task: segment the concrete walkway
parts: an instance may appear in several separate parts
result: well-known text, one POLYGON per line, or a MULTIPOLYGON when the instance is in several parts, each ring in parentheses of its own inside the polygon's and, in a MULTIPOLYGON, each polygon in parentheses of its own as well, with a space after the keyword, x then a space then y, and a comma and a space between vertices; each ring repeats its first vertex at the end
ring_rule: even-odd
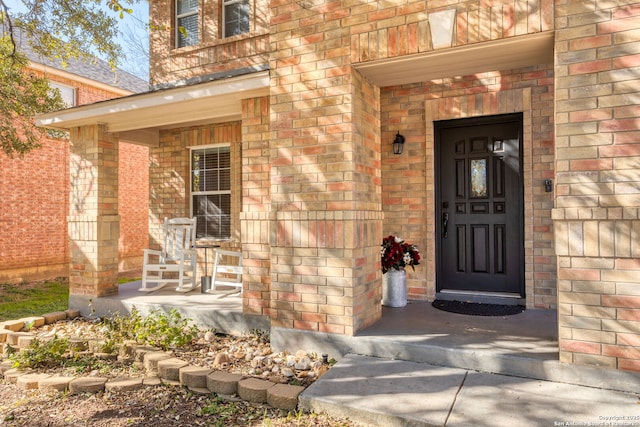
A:
POLYGON ((322 377, 300 395, 299 402, 301 408, 345 417, 367 424, 378 426, 552 426, 640 426, 640 400, 637 394, 510 376, 484 373, 456 368, 442 367, 421 363, 377 358, 350 354, 345 356, 322 377))

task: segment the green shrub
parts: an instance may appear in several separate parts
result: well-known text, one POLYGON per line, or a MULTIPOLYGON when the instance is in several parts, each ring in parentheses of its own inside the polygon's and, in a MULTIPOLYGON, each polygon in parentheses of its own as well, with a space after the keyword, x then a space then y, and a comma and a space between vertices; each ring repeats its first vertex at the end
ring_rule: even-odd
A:
POLYGON ((131 313, 127 316, 116 315, 103 319, 102 324, 107 327, 105 334, 108 345, 113 346, 113 342, 122 342, 126 340, 134 340, 139 343, 158 347, 164 350, 183 346, 191 343, 198 335, 198 329, 189 319, 183 318, 177 310, 173 309, 167 314, 163 313, 156 309, 152 310, 148 316, 142 316, 136 307, 133 307, 131 313))
POLYGON ((64 354, 68 352, 69 348, 69 342, 67 338, 59 338, 55 335, 51 340, 45 341, 34 339, 29 346, 21 351, 11 354, 9 358, 13 363, 13 368, 35 368, 51 366, 62 362, 64 354))

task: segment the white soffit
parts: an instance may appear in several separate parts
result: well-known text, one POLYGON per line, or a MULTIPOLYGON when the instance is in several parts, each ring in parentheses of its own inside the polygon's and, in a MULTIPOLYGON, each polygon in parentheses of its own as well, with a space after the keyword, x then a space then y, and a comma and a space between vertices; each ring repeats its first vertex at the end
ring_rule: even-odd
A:
POLYGON ((484 72, 506 70, 542 64, 553 63, 554 41, 553 31, 545 32, 443 49, 426 53, 373 61, 353 66, 372 82, 380 87, 392 86, 427 81, 442 78, 469 75, 484 72))
POLYGON ((60 129, 69 129, 73 127, 100 123, 107 126, 107 131, 113 133, 149 129, 165 128, 175 126, 185 126, 206 122, 216 122, 239 119, 241 115, 241 99, 264 96, 269 95, 269 71, 240 76, 194 85, 139 94, 39 115, 35 121, 38 126, 60 129))

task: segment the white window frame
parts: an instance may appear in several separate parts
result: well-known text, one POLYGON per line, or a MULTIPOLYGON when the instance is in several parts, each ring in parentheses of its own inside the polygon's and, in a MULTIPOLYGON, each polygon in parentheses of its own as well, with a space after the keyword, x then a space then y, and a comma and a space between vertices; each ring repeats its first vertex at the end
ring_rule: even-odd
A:
POLYGON ((178 2, 181 0, 175 0, 175 12, 176 16, 175 21, 175 44, 176 48, 180 48, 197 45, 200 39, 199 28, 199 15, 200 5, 198 1, 195 9, 181 14, 178 13, 178 2), (196 15, 198 24, 197 25, 197 32, 195 35, 195 41, 192 42, 192 38, 188 37, 184 40, 185 44, 181 44, 181 40, 183 40, 183 36, 180 31, 180 20, 186 18, 190 17, 196 15))
POLYGON ((251 30, 251 8, 252 0, 223 0, 222 21, 222 28, 223 38, 231 37, 249 33, 251 30), (231 35, 226 35, 226 9, 228 6, 232 6, 239 3, 248 3, 249 7, 249 23, 248 27, 245 32, 240 33, 231 35))
MULTIPOLYGON (((224 195, 229 195, 229 222, 228 235, 195 235, 199 239, 225 241, 231 240, 232 230, 231 218, 233 213, 232 194, 233 188, 231 143, 221 143, 219 144, 214 144, 190 147, 189 157, 190 177, 189 181, 190 185, 190 207, 191 217, 197 216, 196 208, 194 205, 194 199, 197 196, 224 195), (199 191, 194 191, 194 167, 193 160, 194 152, 215 149, 221 148, 227 148, 229 152, 229 166, 228 170, 229 190, 199 191)), ((223 170, 220 167, 217 171, 223 170)), ((200 229, 200 225, 196 228, 200 229)))
POLYGON ((68 108, 77 106, 76 88, 71 86, 66 85, 53 81, 49 81, 49 86, 50 88, 59 90, 64 105, 68 108))

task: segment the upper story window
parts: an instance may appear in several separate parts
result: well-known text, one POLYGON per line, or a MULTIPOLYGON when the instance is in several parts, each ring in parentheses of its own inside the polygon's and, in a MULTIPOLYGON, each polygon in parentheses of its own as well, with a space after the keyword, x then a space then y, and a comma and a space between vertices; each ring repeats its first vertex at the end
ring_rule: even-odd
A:
POLYGON ((49 81, 49 86, 53 89, 59 91, 61 96, 62 100, 67 108, 76 106, 76 92, 75 88, 58 83, 49 81))
POLYGON ((230 239, 231 235, 231 156, 229 144, 220 144, 191 150, 191 190, 192 199, 191 204, 192 216, 197 217, 197 238, 210 238, 222 240, 230 239))
POLYGON ((250 29, 250 5, 249 0, 224 0, 223 7, 223 38, 229 37, 241 34, 248 33, 250 29))
POLYGON ((179 48, 198 44, 199 40, 199 23, 198 0, 176 0, 176 47, 179 48))

